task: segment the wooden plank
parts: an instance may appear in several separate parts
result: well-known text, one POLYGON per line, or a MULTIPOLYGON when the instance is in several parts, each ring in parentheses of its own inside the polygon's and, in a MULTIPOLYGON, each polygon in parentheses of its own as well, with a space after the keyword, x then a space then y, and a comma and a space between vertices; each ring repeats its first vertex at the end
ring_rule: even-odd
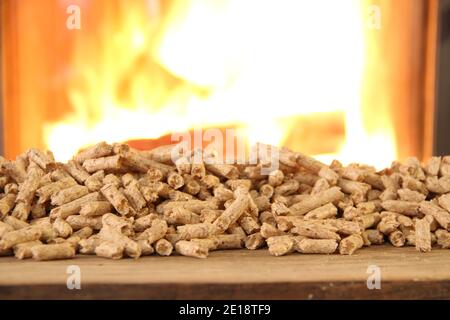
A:
POLYGON ((396 248, 389 246, 364 248, 352 256, 328 255, 305 255, 297 254, 281 257, 271 257, 266 250, 252 251, 243 250, 213 252, 208 259, 202 260, 180 256, 164 257, 151 256, 135 260, 127 259, 115 261, 89 256, 81 256, 77 259, 47 262, 19 261, 12 258, 0 258, 0 299, 24 299, 76 298, 82 299, 103 298, 128 299, 325 299, 450 298, 450 270, 442 266, 450 266, 450 250, 434 250, 430 253, 420 254, 413 248, 396 248), (67 290, 66 283, 68 275, 66 272, 68 265, 78 265, 81 271, 81 290, 67 290), (379 266, 381 273, 381 290, 371 290, 367 289, 367 268, 371 265, 379 266))

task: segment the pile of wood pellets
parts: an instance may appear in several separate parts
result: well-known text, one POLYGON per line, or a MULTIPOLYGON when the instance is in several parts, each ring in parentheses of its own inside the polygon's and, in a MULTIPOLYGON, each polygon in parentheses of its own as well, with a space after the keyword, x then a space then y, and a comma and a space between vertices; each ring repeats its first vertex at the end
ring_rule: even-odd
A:
POLYGON ((125 144, 108 144, 103 142, 81 150, 67 163, 56 162, 51 152, 32 149, 12 160, 0 158, 0 256, 14 256, 19 259, 51 260, 73 258, 77 253, 115 259, 153 255, 167 256, 176 254, 205 259, 212 250, 245 248, 251 250, 266 248, 271 255, 280 256, 297 252, 305 254, 331 254, 337 252, 344 255, 350 255, 360 248, 387 242, 396 247, 413 246, 420 252, 429 252, 433 247, 450 248, 450 157, 433 157, 424 165, 415 158, 409 158, 403 163, 395 162, 388 168, 378 172, 371 166, 359 164, 343 166, 338 160, 326 165, 309 156, 283 148, 279 149, 279 167, 266 174, 261 173, 267 168, 267 161, 260 160, 254 164, 225 164, 218 160, 215 150, 202 151, 200 161, 193 161, 194 153, 177 153, 178 144, 164 146, 148 151, 138 151, 125 144))

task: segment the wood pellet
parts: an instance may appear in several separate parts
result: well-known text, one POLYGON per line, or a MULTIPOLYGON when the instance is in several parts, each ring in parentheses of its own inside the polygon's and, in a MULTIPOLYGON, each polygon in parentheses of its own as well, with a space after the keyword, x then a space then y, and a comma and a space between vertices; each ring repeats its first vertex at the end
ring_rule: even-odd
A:
POLYGON ((198 258, 207 258, 210 251, 241 249, 253 250, 266 249, 269 255, 278 256, 293 254, 335 254, 350 255, 369 246, 387 243, 396 247, 413 246, 419 252, 427 253, 436 248, 450 249, 450 156, 433 157, 423 165, 415 158, 407 158, 404 163, 394 162, 389 168, 379 171, 368 165, 354 163, 346 166, 335 160, 328 166, 309 156, 284 148, 280 149, 279 168, 266 174, 261 174, 270 159, 261 159, 257 164, 220 164, 214 157, 215 151, 208 146, 204 154, 199 150, 186 155, 179 152, 179 145, 167 145, 148 151, 138 151, 125 144, 103 142, 77 152, 68 163, 57 163, 50 153, 31 148, 15 160, 0 159, 0 256, 14 256, 19 259, 49 260, 74 258, 78 254, 94 255, 111 259, 180 255, 198 258))

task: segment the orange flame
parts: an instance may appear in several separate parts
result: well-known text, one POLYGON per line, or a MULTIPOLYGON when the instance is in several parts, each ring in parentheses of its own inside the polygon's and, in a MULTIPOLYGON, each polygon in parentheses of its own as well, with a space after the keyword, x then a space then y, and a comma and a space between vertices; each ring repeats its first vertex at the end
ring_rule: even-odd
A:
MULTIPOLYGON (((75 51, 74 66, 82 72, 68 91, 75 111, 61 122, 46 124, 45 140, 49 149, 53 150, 57 159, 66 160, 80 147, 103 140, 111 142, 143 138, 157 138, 165 134, 201 127, 236 125, 244 130, 250 143, 257 141, 282 146, 294 123, 284 120, 296 115, 341 111, 345 113, 345 142, 336 148, 336 153, 317 156, 326 161, 334 157, 346 163, 360 161, 380 167, 388 165, 396 156, 391 119, 382 119, 376 130, 368 131, 362 119, 361 98, 361 85, 365 59, 363 17, 359 1, 268 1, 255 0, 237 1, 175 0, 163 21, 148 22, 148 11, 142 5, 128 5, 117 30, 107 36, 109 41, 102 45, 99 53, 85 49, 86 42, 75 51)), ((302 150, 302 141, 298 141, 295 149, 302 150)))

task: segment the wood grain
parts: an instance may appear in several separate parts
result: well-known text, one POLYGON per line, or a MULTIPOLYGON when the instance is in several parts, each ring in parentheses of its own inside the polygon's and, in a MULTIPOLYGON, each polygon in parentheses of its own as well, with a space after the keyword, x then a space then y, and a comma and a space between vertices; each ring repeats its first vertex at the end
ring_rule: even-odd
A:
POLYGON ((115 261, 89 256, 81 256, 77 259, 47 262, 19 261, 12 258, 0 258, 0 299, 7 299, 143 299, 373 299, 450 298, 450 270, 444 266, 450 265, 450 250, 435 250, 427 254, 417 253, 414 248, 396 248, 389 246, 367 248, 352 256, 328 255, 305 255, 297 254, 281 257, 271 257, 266 250, 254 251, 223 251, 213 252, 207 260, 201 260, 179 256, 165 257, 145 257, 138 260, 127 259, 115 261), (67 290, 66 285, 67 275, 66 270, 68 265, 78 265, 81 270, 81 290, 67 290), (371 290, 367 289, 367 268, 371 265, 379 266, 381 271, 381 290, 371 290))

